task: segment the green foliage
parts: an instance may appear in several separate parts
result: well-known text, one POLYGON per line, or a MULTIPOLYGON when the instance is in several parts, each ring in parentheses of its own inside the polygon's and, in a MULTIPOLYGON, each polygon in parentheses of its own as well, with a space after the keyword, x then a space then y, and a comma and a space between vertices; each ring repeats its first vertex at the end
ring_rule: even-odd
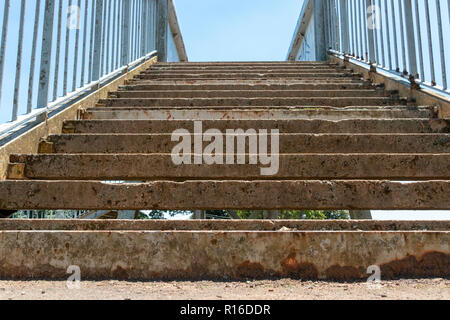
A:
MULTIPOLYGON (((320 210, 322 211, 314 210, 281 210, 280 214, 279 219, 301 219, 316 220, 339 219, 349 219, 350 217, 349 212, 344 210, 320 210)), ((241 210, 237 211, 238 215, 243 219, 247 219, 251 218, 256 219, 263 219, 263 211, 257 211, 241 210)))

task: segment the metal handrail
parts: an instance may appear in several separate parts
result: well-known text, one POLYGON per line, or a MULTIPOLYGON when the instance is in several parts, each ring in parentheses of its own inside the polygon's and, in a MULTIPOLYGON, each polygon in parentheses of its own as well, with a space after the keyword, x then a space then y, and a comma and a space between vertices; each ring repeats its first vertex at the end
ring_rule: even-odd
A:
MULTIPOLYGON (((450 0, 401 0, 397 1, 379 0, 305 0, 302 12, 288 56, 289 59, 298 59, 298 54, 305 41, 308 29, 312 29, 310 21, 315 21, 315 28, 319 20, 323 25, 326 51, 339 55, 344 59, 351 58, 368 66, 374 71, 381 70, 396 76, 400 76, 408 80, 411 86, 428 88, 445 96, 450 94, 447 78, 449 69, 448 43, 444 39, 444 30, 450 30, 450 0), (443 13, 446 5, 448 12, 448 17, 443 13), (308 7, 314 9, 308 11, 308 7)), ((319 35, 315 29, 314 41, 319 42, 319 35)), ((316 42, 316 52, 318 47, 316 42)))
POLYGON ((3 129, 0 130, 0 141, 5 138, 4 136, 12 133, 16 129, 27 123, 32 121, 37 124, 45 120, 48 114, 56 110, 61 111, 71 106, 71 101, 75 101, 88 95, 121 76, 125 73, 134 69, 147 61, 157 55, 157 51, 153 51, 145 56, 134 61, 128 65, 120 68, 104 76, 100 79, 89 84, 49 104, 44 108, 38 109, 30 113, 11 123, 6 124, 3 129), (45 118, 41 116, 46 115, 45 118))
MULTIPOLYGON (((143 61, 156 49, 157 29, 157 19, 162 16, 157 14, 159 6, 156 0, 17 0, 17 6, 9 0, 5 0, 0 10, 0 34, 0 110, 11 112, 10 123, 2 126, 1 135, 43 114, 56 109, 61 105, 100 84, 110 77, 120 73, 138 61, 143 61), (12 78, 12 103, 5 101, 6 92, 4 86, 8 78, 12 78), (16 64, 15 74, 5 71, 5 67, 16 64), (18 31, 13 29, 17 15, 18 31), (27 79, 28 87, 25 91, 21 88, 25 83, 27 79), (26 116, 18 116, 24 111, 26 105, 26 116), (27 77, 23 69, 29 66, 27 77), (11 54, 17 49, 17 55, 11 54)), ((163 20, 168 23, 167 16, 163 20)))

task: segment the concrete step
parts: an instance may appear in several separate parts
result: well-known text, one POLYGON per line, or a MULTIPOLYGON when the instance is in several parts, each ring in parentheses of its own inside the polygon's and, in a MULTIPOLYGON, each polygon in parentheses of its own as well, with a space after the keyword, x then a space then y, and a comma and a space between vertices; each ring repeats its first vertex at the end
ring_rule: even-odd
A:
POLYGON ((273 67, 265 68, 260 67, 254 68, 244 68, 240 67, 230 68, 164 68, 150 68, 140 73, 143 74, 164 74, 181 73, 194 74, 217 73, 223 74, 230 73, 291 73, 295 72, 300 73, 314 73, 312 72, 323 73, 349 72, 349 70, 341 68, 333 68, 326 66, 320 66, 318 67, 281 67, 271 68, 273 67))
POLYGON ((122 98, 101 99, 98 106, 123 107, 205 107, 213 109, 215 107, 247 107, 274 106, 304 107, 313 106, 327 106, 336 107, 359 106, 385 106, 406 105, 406 101, 388 97, 371 97, 362 96, 358 97, 347 97, 333 98, 329 97, 305 98, 301 97, 283 98, 122 98))
MULTIPOLYGON (((429 231, 425 228, 417 231, 395 231, 383 228, 376 231, 280 231, 250 230, 210 231, 208 227, 183 231, 139 230, 139 232, 124 229, 108 230, 106 226, 113 225, 108 221, 95 221, 96 225, 84 230, 74 230, 80 221, 69 220, 58 223, 60 230, 35 230, 35 224, 30 224, 26 230, 15 229, 2 232, 0 250, 8 259, 0 260, 0 278, 9 280, 50 279, 66 280, 68 266, 75 260, 84 279, 149 280, 215 280, 219 279, 232 280, 287 278, 306 280, 333 280, 346 281, 367 279, 367 266, 379 265, 383 280, 402 277, 446 277, 450 276, 448 244, 450 237, 449 231, 429 231), (158 244, 158 250, 149 250, 149 244, 158 244)), ((14 225, 16 221, 10 220, 8 224, 14 225)), ((151 221, 150 228, 158 222, 151 221)), ((396 226, 399 222, 392 222, 392 227, 396 226)), ((213 226, 217 222, 207 222, 213 226)), ((202 221, 194 221, 203 225, 202 221)))
POLYGON ((285 230, 285 232, 304 231, 379 231, 446 231, 450 229, 450 220, 431 221, 371 220, 250 220, 246 219, 238 220, 94 220, 64 220, 32 219, 28 220, 22 219, 14 219, 8 220, 0 219, 0 230, 11 231, 87 231, 91 230, 100 231, 276 231, 285 230))
MULTIPOLYGON (((431 108, 403 107, 399 106, 397 107, 349 107, 343 108, 321 107, 298 108, 282 107, 253 107, 252 109, 235 107, 221 108, 217 107, 212 109, 207 107, 198 108, 170 107, 161 108, 135 107, 126 108, 122 107, 91 108, 80 111, 80 119, 91 120, 109 120, 113 119, 128 120, 258 120, 262 119, 267 120, 291 120, 308 119, 331 120, 335 121, 347 119, 384 119, 405 118, 428 119, 434 117, 434 112, 431 108)), ((443 126, 446 120, 441 120, 443 126)))
POLYGON ((285 90, 281 91, 273 90, 219 90, 210 91, 208 90, 196 91, 185 90, 151 91, 136 91, 138 90, 124 91, 109 92, 109 98, 246 98, 244 97, 257 98, 264 97, 269 98, 292 97, 386 97, 391 96, 398 97, 398 93, 381 90, 285 90))
MULTIPOLYGON (((411 152, 420 153, 450 153, 450 134, 321 134, 279 134, 279 153, 407 153, 411 152)), ((171 133, 164 134, 93 134, 51 135, 41 144, 40 153, 66 153, 70 154, 83 153, 171 153, 173 148, 177 143, 171 141, 171 133)), ((203 142, 203 150, 207 145, 211 142, 203 142)))
MULTIPOLYGON (((245 130, 258 128, 279 129, 281 133, 399 133, 450 133, 450 121, 438 119, 354 119, 352 120, 341 120, 337 121, 327 120, 206 120, 202 122, 203 130, 213 129, 214 128, 223 131, 230 129, 238 129, 240 128, 245 130)), ((183 128, 193 132, 195 123, 191 120, 65 120, 62 131, 65 133, 88 134, 95 133, 133 133, 138 134, 161 133, 171 133, 178 129, 183 128)))
POLYGON ((314 66, 292 66, 287 65, 283 66, 235 66, 223 67, 219 66, 203 67, 187 67, 189 66, 181 67, 152 67, 142 72, 146 73, 155 72, 165 72, 172 73, 177 72, 181 73, 186 72, 190 72, 197 73, 195 72, 209 73, 207 72, 216 73, 226 73, 253 72, 257 73, 264 72, 291 72, 318 71, 341 71, 350 70, 341 67, 335 66, 322 65, 314 66))
POLYGON ((253 84, 245 83, 203 83, 205 84, 195 83, 191 84, 187 82, 183 84, 178 81, 175 83, 167 82, 166 84, 158 82, 154 82, 153 84, 142 84, 138 83, 131 85, 124 85, 119 87, 119 91, 201 91, 210 91, 233 90, 237 91, 250 90, 257 90, 261 91, 268 90, 280 92, 286 90, 294 91, 297 90, 340 90, 377 89, 382 87, 374 86, 368 83, 354 81, 349 83, 309 83, 311 82, 276 84, 278 83, 257 83, 253 84))
POLYGON ((190 79, 194 80, 213 79, 258 79, 275 78, 280 79, 284 78, 295 79, 307 79, 312 80, 319 79, 332 79, 336 80, 342 78, 355 78, 357 79, 362 78, 362 75, 357 73, 343 72, 333 72, 323 73, 311 72, 309 73, 287 72, 281 73, 224 73, 220 74, 212 73, 199 74, 191 73, 178 73, 166 74, 168 73, 155 74, 151 73, 147 74, 140 74, 135 76, 135 79, 149 80, 162 79, 190 79))
MULTIPOLYGON (((361 180, 300 181, 294 180, 266 181, 196 181, 177 182, 163 181, 145 183, 108 183, 97 181, 53 181, 9 180, 0 182, 0 210, 15 210, 22 209, 47 210, 76 209, 87 210, 140 210, 144 209, 171 210, 221 210, 225 209, 236 210, 244 209, 253 210, 290 210, 303 209, 328 210, 332 209, 353 210, 450 210, 450 181, 429 181, 408 183, 387 181, 361 180)), ((339 238, 339 243, 350 244, 339 238)), ((405 246, 405 241, 401 240, 401 245, 405 246)), ((1 245, 6 244, 3 239, 1 245)), ((363 247, 367 249, 367 242, 363 247)))
MULTIPOLYGON (((0 278, 9 280, 56 279, 67 281, 67 267, 75 261, 84 279, 149 280, 215 280, 220 279, 231 280, 289 278, 304 280, 333 280, 346 281, 367 279, 367 266, 378 265, 383 279, 403 277, 446 277, 450 276, 448 244, 450 233, 431 223, 367 221, 338 222, 318 221, 175 221, 103 221, 59 220, 55 221, 35 220, 3 220, 0 250, 8 259, 0 260, 0 278), (158 243, 158 250, 148 250, 149 243, 158 243), (318 255, 328 257, 318 260, 318 255), (254 248, 258 248, 256 258, 254 248), (304 229, 304 224, 311 228, 304 229), (84 254, 89 247, 89 254, 84 254)), ((439 221, 443 226, 447 222, 439 221)))
MULTIPOLYGON (((179 181, 190 180, 262 180, 266 179, 295 180, 306 180, 365 179, 374 180, 383 179, 404 181, 409 180, 415 181, 422 180, 450 180, 450 154, 415 154, 282 154, 278 155, 279 160, 270 159, 271 163, 264 166, 257 154, 252 155, 256 164, 249 164, 249 155, 243 155, 242 164, 236 164, 240 156, 232 155, 232 164, 228 164, 228 156, 221 154, 214 157, 224 163, 207 165, 200 155, 202 164, 193 164, 177 165, 173 163, 171 154, 53 154, 27 155, 11 155, 8 170, 8 179, 72 180, 114 180, 137 181, 175 180, 179 181), (270 169, 274 170, 265 172, 263 168, 270 169)), ((189 158, 192 164, 196 156, 190 154, 189 158)))
POLYGON ((333 85, 337 84, 341 85, 356 84, 369 86, 373 85, 370 82, 359 78, 354 78, 346 77, 348 78, 312 79, 281 79, 283 78, 275 79, 159 79, 153 80, 131 79, 126 81, 126 85, 156 85, 160 86, 167 85, 171 86, 175 85, 204 86, 202 85, 210 86, 208 85, 235 86, 280 86, 277 89, 281 87, 281 89, 285 88, 301 86, 322 85, 330 84, 333 85))
POLYGON ((318 61, 297 61, 293 62, 287 61, 260 61, 256 62, 252 61, 241 61, 237 62, 185 62, 187 63, 178 62, 174 63, 170 62, 166 63, 160 62, 152 66, 157 67, 205 67, 218 66, 222 67, 233 66, 325 66, 338 66, 338 64, 331 63, 318 61))

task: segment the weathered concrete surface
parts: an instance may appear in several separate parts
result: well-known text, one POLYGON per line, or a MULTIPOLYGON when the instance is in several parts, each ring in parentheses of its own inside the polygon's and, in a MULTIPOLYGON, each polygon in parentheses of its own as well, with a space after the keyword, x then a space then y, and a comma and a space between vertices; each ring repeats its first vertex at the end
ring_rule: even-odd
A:
MULTIPOLYGON (((279 129, 281 133, 393 133, 450 133, 450 122, 444 120, 396 119, 366 119, 333 121, 329 120, 228 120, 223 120, 206 120, 202 122, 203 129, 206 130, 213 128, 220 129, 223 133, 227 129, 236 129, 240 128, 246 130, 252 128, 279 129)), ((124 133, 144 134, 155 133, 171 133, 180 128, 184 128, 190 132, 194 132, 194 122, 191 120, 102 120, 64 121, 63 133, 91 134, 124 133)))
POLYGON ((214 98, 247 97, 255 98, 260 97, 343 97, 385 97, 392 93, 382 90, 331 90, 285 90, 281 91, 273 90, 222 90, 208 91, 204 90, 200 91, 191 91, 187 90, 183 91, 178 90, 156 91, 139 91, 135 90, 129 91, 121 91, 111 92, 109 96, 111 98, 214 98))
POLYGON ((191 81, 182 83, 180 80, 175 82, 155 82, 151 84, 142 84, 137 82, 131 85, 120 86, 118 90, 157 91, 200 91, 209 90, 213 91, 228 90, 270 90, 279 92, 280 94, 284 91, 307 90, 345 90, 368 89, 377 89, 377 87, 364 82, 343 82, 341 81, 333 83, 312 82, 289 82, 281 84, 268 81, 260 81, 255 83, 243 82, 227 82, 223 83, 211 82, 200 83, 191 81))
POLYGON ((137 106, 144 107, 207 107, 213 109, 214 107, 233 106, 237 107, 266 106, 272 107, 277 106, 305 107, 310 106, 327 106, 336 107, 359 106, 387 106, 404 105, 406 102, 390 97, 371 97, 362 96, 358 97, 340 97, 336 98, 330 97, 315 97, 276 98, 122 98, 101 99, 99 102, 100 105, 115 107, 133 107, 137 106))
POLYGON ((321 209, 367 210, 450 210, 450 180, 406 183, 387 181, 334 180, 328 181, 299 181, 295 180, 269 181, 195 181, 177 182, 161 181, 145 183, 107 183, 88 181, 14 181, 0 181, 0 210, 37 209, 126 210, 159 209, 164 210, 203 210, 226 209, 237 210, 241 209, 256 210, 321 209))
MULTIPOLYGON (((249 164, 248 156, 245 164, 225 164, 225 154, 220 155, 224 164, 200 165, 174 165, 170 154, 42 154, 40 155, 11 155, 11 167, 18 163, 20 167, 25 162, 25 178, 45 180, 106 180, 147 181, 180 179, 185 180, 191 179, 250 180, 280 179, 287 180, 308 180, 321 179, 325 180, 344 179, 354 179, 428 180, 450 179, 450 154, 279 154, 279 171, 273 175, 262 176, 260 168, 267 168, 271 165, 249 164)), ((13 174, 10 179, 18 179, 13 174)), ((190 155, 193 163, 194 155, 190 155)))
POLYGON ((305 279, 356 280, 367 278, 367 268, 372 265, 379 265, 384 280, 395 277, 433 276, 450 277, 450 253, 448 247, 450 236, 449 231, 374 231, 370 232, 354 231, 306 231, 300 232, 214 231, 29 231, 2 231, 0 245, 0 278, 5 279, 46 278, 67 279, 67 268, 71 265, 80 266, 82 279, 214 279, 221 278, 232 279, 286 277, 305 279))
POLYGON ((434 221, 391 221, 359 220, 246 220, 133 220, 85 220, 75 219, 71 220, 65 219, 61 220, 47 219, 10 219, 8 220, 0 220, 0 230, 35 230, 48 231, 52 230, 59 231, 65 230, 70 231, 158 231, 251 231, 339 231, 450 231, 450 220, 434 221))
MULTIPOLYGON (((246 107, 197 107, 193 108, 179 107, 110 107, 102 108, 100 107, 87 109, 82 112, 80 118, 84 120, 109 120, 113 119, 128 120, 154 120, 158 119, 163 120, 221 120, 247 120, 256 119, 277 120, 290 119, 310 119, 336 121, 338 120, 353 119, 428 119, 434 116, 434 112, 428 108, 374 107, 368 107, 342 108, 342 110, 337 110, 332 108, 320 107, 299 108, 293 107, 267 107, 254 107, 250 109, 246 107)), ((449 121, 442 118, 439 123, 443 124, 449 121)))
POLYGON ((144 74, 142 73, 134 77, 135 79, 146 80, 157 80, 180 79, 200 80, 211 79, 265 79, 276 78, 278 79, 285 78, 317 80, 326 79, 333 79, 335 80, 340 78, 351 77, 356 79, 361 78, 361 74, 345 72, 341 72, 318 74, 314 72, 308 73, 289 72, 277 73, 252 73, 224 73, 220 74, 210 73, 201 74, 189 73, 157 74, 144 74))
MULTIPOLYGON (((450 134, 337 134, 279 134, 279 153, 409 153, 412 149, 416 153, 450 153, 450 134)), ((40 153, 139 153, 171 153, 175 144, 171 140, 172 133, 164 134, 81 134, 59 135, 52 135, 47 138, 47 146, 49 142, 51 147, 49 150, 41 149, 40 153)), ((211 142, 203 142, 203 150, 207 145, 211 142)), ((195 140, 191 138, 193 147, 195 140)), ((270 140, 267 145, 271 146, 270 140)))
MULTIPOLYGON (((189 68, 183 69, 179 68, 159 69, 152 69, 144 71, 140 74, 145 75, 160 75, 183 74, 190 75, 217 74, 221 75, 226 74, 275 74, 285 74, 283 73, 289 74, 296 73, 300 75, 304 73, 329 74, 334 74, 339 72, 336 68, 322 67, 306 67, 297 68, 299 67, 289 68, 251 68, 247 69, 243 68, 216 68, 212 69, 210 68, 206 69, 198 68, 189 68)), ((342 73, 348 74, 352 72, 342 69, 342 73)))
POLYGON ((95 105, 98 100, 107 97, 109 91, 115 91, 128 80, 132 79, 137 74, 148 68, 151 65, 157 62, 156 58, 152 58, 135 69, 120 77, 114 81, 94 92, 85 98, 75 103, 69 108, 68 108, 38 125, 17 138, 0 147, 0 180, 6 179, 6 170, 9 160, 9 155, 14 152, 27 153, 33 153, 37 152, 37 147, 41 138, 50 134, 59 133, 61 132, 61 128, 64 120, 73 119, 77 119, 78 108, 84 108, 95 105))

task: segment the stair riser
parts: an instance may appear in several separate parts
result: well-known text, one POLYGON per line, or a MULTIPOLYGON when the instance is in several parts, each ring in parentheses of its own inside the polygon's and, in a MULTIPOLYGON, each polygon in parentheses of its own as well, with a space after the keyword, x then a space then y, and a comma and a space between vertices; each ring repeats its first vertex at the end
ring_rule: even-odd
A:
POLYGON ((113 107, 194 107, 206 107, 210 108, 219 107, 247 107, 270 106, 286 106, 293 107, 322 106, 340 107, 355 106, 388 106, 403 105, 403 103, 394 98, 372 97, 354 97, 352 98, 203 98, 181 99, 183 98, 165 99, 138 98, 134 99, 129 98, 119 99, 108 99, 102 100, 98 103, 113 107))
POLYGON ((406 231, 346 232, 271 232, 246 231, 226 232, 221 231, 207 232, 91 231, 27 231, 7 231, 2 234, 0 250, 7 258, 0 261, 0 278, 5 279, 58 279, 66 281, 68 266, 75 264, 80 268, 82 279, 155 280, 205 280, 232 279, 236 280, 286 278, 306 280, 367 280, 367 266, 379 265, 383 280, 400 277, 446 277, 450 276, 448 243, 450 239, 449 232, 406 231), (151 244, 157 244, 157 250, 148 250, 151 244), (256 258, 254 248, 258 248, 256 258))
POLYGON ((111 97, 122 98, 241 98, 257 98, 262 97, 266 98, 285 97, 385 97, 389 96, 389 92, 373 90, 320 90, 314 91, 310 90, 300 91, 259 91, 249 90, 247 91, 119 91, 109 93, 111 97))
POLYGON ((143 85, 145 84, 126 85, 119 87, 120 90, 139 91, 210 91, 233 90, 251 90, 249 91, 258 90, 271 90, 279 92, 287 90, 346 90, 369 89, 373 87, 371 85, 362 83, 335 83, 313 84, 309 83, 293 84, 257 84, 253 85, 245 84, 232 83, 228 84, 179 84, 177 85, 163 84, 143 85))
POLYGON ((225 74, 207 74, 209 73, 201 74, 185 74, 187 73, 179 74, 165 74, 167 73, 159 74, 141 74, 136 76, 135 79, 150 80, 177 79, 190 79, 194 80, 196 79, 200 80, 207 79, 255 79, 278 78, 308 79, 312 80, 317 79, 332 79, 336 80, 336 79, 352 77, 357 78, 361 78, 361 75, 355 75, 348 73, 324 73, 322 74, 314 72, 315 73, 267 73, 263 74, 259 73, 247 73, 225 74))
MULTIPOLYGON (((112 180, 143 181, 171 179, 198 179, 207 180, 211 179, 236 180, 285 179, 309 180, 362 179, 376 180, 380 179, 401 180, 450 179, 450 154, 432 155, 376 154, 339 154, 289 155, 281 154, 269 165, 262 165, 259 158, 255 156, 257 164, 249 164, 249 158, 245 157, 245 164, 226 164, 226 157, 222 154, 221 159, 225 164, 215 165, 206 165, 203 158, 203 165, 174 165, 170 154, 164 155, 136 155, 113 154, 105 155, 57 155, 11 156, 11 163, 25 163, 25 178, 45 180, 112 180), (271 175, 264 175, 260 169, 273 167, 271 175)), ((192 164, 194 157, 190 156, 192 164)))
MULTIPOLYGON (((415 120, 410 119, 400 120, 401 119, 391 120, 359 119, 357 120, 342 120, 338 121, 324 120, 211 120, 203 121, 202 125, 204 130, 215 128, 223 131, 229 129, 235 129, 240 128, 246 130, 253 128, 259 128, 278 129, 283 133, 450 133, 450 126, 448 122, 443 120, 415 120)), ((184 128, 193 132, 193 121, 185 120, 146 120, 136 121, 130 120, 108 121, 66 121, 63 130, 64 133, 137 133, 145 134, 150 133, 171 133, 180 128, 184 128)))
POLYGON ((314 181, 189 181, 184 183, 163 181, 143 184, 108 184, 100 182, 54 181, 0 181, 0 210, 16 210, 21 209, 50 210, 69 209, 78 210, 152 210, 220 210, 224 209, 237 210, 245 209, 252 210, 292 210, 305 209, 328 210, 332 209, 353 210, 450 210, 450 181, 430 181, 405 184, 397 182, 383 181, 314 181))
POLYGON ((258 74, 262 73, 267 74, 276 73, 280 74, 285 73, 296 73, 300 74, 305 73, 317 73, 319 74, 324 73, 349 72, 349 70, 339 70, 335 68, 327 68, 321 67, 319 68, 236 68, 230 69, 232 68, 215 69, 217 68, 209 69, 190 68, 184 69, 151 69, 143 72, 140 74, 147 75, 159 75, 182 74, 193 74, 197 75, 202 74, 236 74, 247 73, 258 74))
POLYGON ((214 120, 218 119, 225 120, 287 120, 310 119, 318 119, 334 121, 348 119, 372 119, 417 118, 427 119, 432 117, 433 112, 424 110, 381 110, 374 108, 371 110, 333 110, 329 109, 325 110, 303 110, 293 109, 290 111, 285 108, 260 108, 253 110, 243 109, 239 110, 236 106, 226 109, 222 108, 212 111, 207 108, 192 110, 182 108, 176 109, 172 108, 147 110, 147 108, 142 109, 134 108, 130 109, 122 108, 97 108, 89 109, 82 114, 82 119, 89 120, 113 120, 117 119, 126 120, 214 120))
POLYGON ((362 220, 251 220, 247 219, 235 220, 146 220, 142 219, 138 220, 96 220, 96 221, 80 219, 71 220, 61 219, 11 219, 9 220, 0 220, 0 230, 17 231, 28 231, 32 230, 43 231, 165 231, 278 231, 284 227, 296 231, 401 231, 418 231, 422 230, 433 231, 448 231, 450 228, 450 220, 416 221, 362 220))
MULTIPOLYGON (((301 134, 290 135, 280 134, 279 139, 280 153, 408 153, 413 150, 417 153, 450 153, 450 135, 396 135, 392 134, 386 135, 323 135, 301 134)), ((67 135, 49 136, 47 141, 53 144, 53 153, 67 153, 71 154, 80 153, 171 153, 174 144, 171 140, 171 133, 154 135, 67 135)), ((204 142, 203 147, 207 146, 210 142, 204 142)))

